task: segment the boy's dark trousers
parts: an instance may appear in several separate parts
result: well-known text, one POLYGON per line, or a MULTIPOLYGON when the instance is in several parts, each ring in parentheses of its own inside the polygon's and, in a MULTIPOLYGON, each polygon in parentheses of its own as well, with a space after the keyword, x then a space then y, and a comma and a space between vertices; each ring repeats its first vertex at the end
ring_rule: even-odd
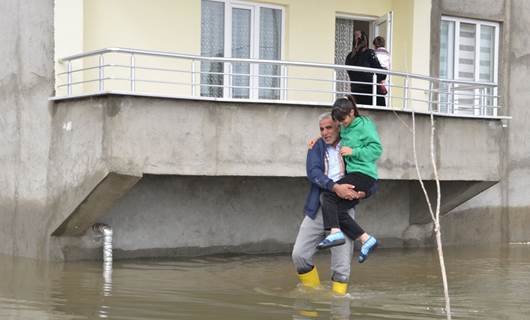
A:
MULTIPOLYGON (((323 196, 322 211, 323 215, 324 229, 328 230, 332 228, 340 228, 342 232, 346 234, 350 239, 355 240, 365 232, 356 221, 352 219, 348 213, 348 210, 354 207, 359 201, 358 199, 346 200, 339 197, 333 192, 328 191, 324 191, 323 196)), ((361 173, 354 172, 348 174, 335 183, 340 184, 350 184, 354 186, 356 191, 368 192, 375 182, 375 179, 361 173)))

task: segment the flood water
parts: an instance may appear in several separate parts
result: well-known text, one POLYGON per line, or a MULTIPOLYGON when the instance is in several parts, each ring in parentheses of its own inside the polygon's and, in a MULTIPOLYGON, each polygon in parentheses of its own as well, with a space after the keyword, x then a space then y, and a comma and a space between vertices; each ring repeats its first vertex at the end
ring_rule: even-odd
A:
MULTIPOLYGON (((329 294, 329 256, 325 254, 317 255, 316 260, 324 287, 319 290, 305 290, 297 287, 297 280, 289 255, 247 256, 218 256, 172 260, 149 260, 115 261, 111 273, 102 274, 102 262, 84 262, 54 263, 0 256, 0 319, 228 319, 445 319, 442 310, 444 303, 437 256, 434 249, 396 250, 378 250, 365 264, 352 263, 352 274, 348 297, 338 298, 329 294)), ((505 247, 445 248, 453 315, 453 319, 530 319, 530 245, 514 245, 505 247)))

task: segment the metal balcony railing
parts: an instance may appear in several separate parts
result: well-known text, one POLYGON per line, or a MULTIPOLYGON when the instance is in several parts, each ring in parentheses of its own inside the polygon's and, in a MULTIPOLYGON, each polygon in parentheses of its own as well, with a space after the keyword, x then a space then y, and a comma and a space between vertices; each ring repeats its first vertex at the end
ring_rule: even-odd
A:
POLYGON ((65 66, 65 71, 57 74, 57 88, 54 100, 105 93, 133 94, 153 96, 236 101, 330 105, 339 96, 350 94, 369 97, 363 106, 378 108, 405 110, 462 116, 483 117, 500 117, 500 100, 497 83, 489 83, 443 79, 408 73, 341 65, 273 60, 244 59, 202 56, 165 52, 118 48, 107 48, 61 58, 59 62, 65 66), (346 71, 359 71, 371 74, 371 82, 350 82, 346 71), (376 73, 388 75, 384 84, 388 92, 384 96, 378 88, 376 73), (362 92, 350 92, 351 83, 369 89, 362 92), (383 99, 385 106, 378 105, 378 96, 383 99))

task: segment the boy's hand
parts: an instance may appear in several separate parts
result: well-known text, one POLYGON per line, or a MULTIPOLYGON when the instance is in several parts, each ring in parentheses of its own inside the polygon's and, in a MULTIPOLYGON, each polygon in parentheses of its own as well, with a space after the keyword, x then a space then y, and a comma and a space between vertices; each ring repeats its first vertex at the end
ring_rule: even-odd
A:
POLYGON ((318 138, 314 139, 310 139, 308 142, 308 149, 312 149, 316 142, 318 138))
POLYGON ((341 156, 347 156, 352 155, 352 150, 353 152, 352 148, 348 147, 341 147, 340 152, 341 156))
POLYGON ((363 191, 357 191, 359 192, 353 191, 353 199, 362 199, 366 197, 366 193, 363 191))

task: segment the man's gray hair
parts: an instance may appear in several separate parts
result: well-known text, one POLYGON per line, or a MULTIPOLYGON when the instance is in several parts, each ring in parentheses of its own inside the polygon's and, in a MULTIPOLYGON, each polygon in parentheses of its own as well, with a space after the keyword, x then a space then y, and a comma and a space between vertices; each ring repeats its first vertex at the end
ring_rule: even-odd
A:
POLYGON ((325 112, 320 115, 318 119, 319 119, 319 122, 325 119, 332 119, 332 117, 331 112, 325 112))

